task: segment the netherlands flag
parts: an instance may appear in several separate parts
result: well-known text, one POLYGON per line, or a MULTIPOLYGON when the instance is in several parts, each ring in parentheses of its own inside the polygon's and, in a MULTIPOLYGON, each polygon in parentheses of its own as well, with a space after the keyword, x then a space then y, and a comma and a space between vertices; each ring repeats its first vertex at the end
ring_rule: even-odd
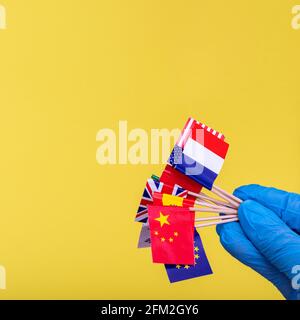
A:
POLYGON ((188 176, 208 189, 212 188, 213 184, 219 173, 222 167, 228 150, 229 144, 224 141, 224 136, 211 128, 207 129, 208 127, 196 124, 193 119, 189 119, 190 126, 187 125, 174 148, 168 161, 176 170, 188 176))

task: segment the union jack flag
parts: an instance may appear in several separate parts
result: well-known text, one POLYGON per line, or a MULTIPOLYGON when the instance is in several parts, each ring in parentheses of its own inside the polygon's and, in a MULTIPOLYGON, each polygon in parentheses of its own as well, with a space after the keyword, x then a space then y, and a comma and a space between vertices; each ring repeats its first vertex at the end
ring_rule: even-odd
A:
POLYGON ((188 194, 188 191, 182 188, 178 185, 171 186, 162 182, 158 181, 160 180, 155 180, 151 178, 147 180, 146 186, 143 193, 135 219, 135 221, 140 222, 147 222, 148 218, 148 212, 147 205, 152 204, 153 204, 153 193, 156 192, 169 194, 181 197, 186 198, 188 194))

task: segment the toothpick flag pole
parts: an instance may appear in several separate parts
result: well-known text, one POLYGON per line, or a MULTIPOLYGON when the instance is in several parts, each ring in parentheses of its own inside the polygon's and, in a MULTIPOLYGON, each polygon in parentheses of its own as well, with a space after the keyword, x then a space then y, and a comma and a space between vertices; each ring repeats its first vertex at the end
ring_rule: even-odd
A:
MULTIPOLYGON (((199 194, 191 191, 188 191, 188 194, 192 196, 203 200, 207 200, 217 205, 228 207, 231 207, 231 204, 229 202, 225 201, 218 200, 210 197, 201 192, 199 194)), ((236 207, 235 205, 234 209, 236 207)))
POLYGON ((216 189, 216 188, 214 185, 211 190, 212 192, 222 198, 227 201, 233 206, 236 208, 238 208, 240 204, 241 203, 237 201, 232 199, 232 198, 228 196, 228 193, 226 193, 226 195, 222 192, 218 190, 221 188, 216 189))
POLYGON ((223 212, 221 211, 224 210, 226 211, 226 209, 234 209, 232 208, 226 207, 212 204, 204 201, 197 201, 196 199, 195 204, 196 205, 198 205, 207 207, 219 210, 219 212, 223 212))
POLYGON ((206 223, 202 224, 195 225, 196 228, 198 228, 210 226, 221 224, 225 224, 226 223, 238 221, 238 218, 233 218, 231 219, 225 219, 221 221, 213 222, 206 223))
POLYGON ((242 203, 242 200, 239 198, 235 196, 234 195, 227 192, 219 187, 215 185, 214 186, 213 188, 218 191, 222 193, 226 196, 230 198, 234 201, 240 204, 242 203))
POLYGON ((236 220, 237 216, 235 215, 226 215, 222 216, 218 216, 206 217, 197 218, 196 217, 195 222, 203 221, 216 220, 224 220, 232 218, 235 218, 236 220))
POLYGON ((216 213, 233 214, 237 214, 237 210, 231 209, 227 208, 229 209, 222 209, 222 211, 219 210, 221 209, 208 208, 204 208, 190 207, 189 209, 190 211, 201 212, 212 212, 216 213))

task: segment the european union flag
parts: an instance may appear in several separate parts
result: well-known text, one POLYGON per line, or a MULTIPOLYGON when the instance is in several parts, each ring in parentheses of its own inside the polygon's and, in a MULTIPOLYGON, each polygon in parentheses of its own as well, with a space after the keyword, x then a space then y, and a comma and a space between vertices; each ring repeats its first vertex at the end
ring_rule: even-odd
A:
POLYGON ((168 276, 171 283, 189 279, 198 277, 211 274, 213 273, 206 255, 199 233, 195 229, 194 236, 194 247, 195 261, 195 265, 179 265, 167 264, 165 265, 168 276))

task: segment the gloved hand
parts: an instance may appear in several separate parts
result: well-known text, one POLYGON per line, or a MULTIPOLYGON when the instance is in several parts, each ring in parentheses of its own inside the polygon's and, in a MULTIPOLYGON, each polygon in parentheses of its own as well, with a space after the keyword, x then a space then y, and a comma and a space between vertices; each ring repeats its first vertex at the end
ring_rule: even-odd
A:
POLYGON ((236 258, 259 273, 273 283, 287 299, 300 299, 300 195, 257 185, 243 186, 235 190, 234 195, 245 201, 240 206, 238 212, 239 222, 234 222, 217 226, 217 231, 220 237, 220 240, 225 249, 236 258))

